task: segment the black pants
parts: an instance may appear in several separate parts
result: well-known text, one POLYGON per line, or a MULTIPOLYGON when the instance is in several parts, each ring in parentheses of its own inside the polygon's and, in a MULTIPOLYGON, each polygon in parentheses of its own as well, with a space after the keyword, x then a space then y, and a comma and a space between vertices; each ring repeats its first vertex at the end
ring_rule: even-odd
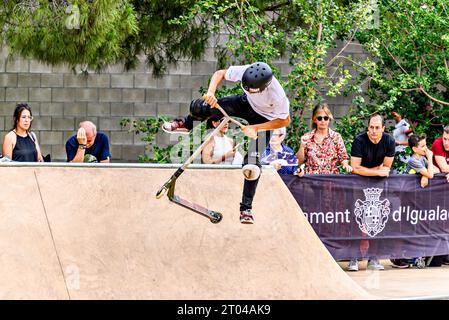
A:
MULTIPOLYGON (((228 114, 230 116, 238 117, 246 120, 250 125, 264 123, 269 120, 255 112, 248 101, 246 95, 237 95, 218 99, 218 103, 228 114)), ((214 115, 222 116, 221 112, 217 109, 211 107, 200 99, 191 102, 190 113, 185 119, 186 127, 192 130, 194 121, 203 121, 214 115)), ((260 154, 264 151, 266 146, 269 142, 270 136, 270 131, 258 133, 258 139, 254 141, 251 138, 250 142, 248 152, 244 159, 243 166, 247 164, 254 164, 261 168, 260 159, 260 154)), ((257 179, 252 181, 244 180, 244 184, 242 198, 240 205, 240 211, 243 211, 247 209, 252 209, 252 205, 259 179, 258 177, 257 179)))

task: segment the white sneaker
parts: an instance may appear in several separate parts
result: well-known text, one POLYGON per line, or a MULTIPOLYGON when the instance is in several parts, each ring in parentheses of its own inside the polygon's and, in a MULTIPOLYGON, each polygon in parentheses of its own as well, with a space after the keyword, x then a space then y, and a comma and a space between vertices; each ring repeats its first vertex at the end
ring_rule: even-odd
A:
POLYGON ((349 263, 347 270, 350 271, 357 271, 359 270, 358 263, 357 259, 352 259, 349 263))
POLYGON ((415 261, 415 265, 418 269, 422 269, 426 267, 426 262, 424 257, 417 257, 415 261))
POLYGON ((372 270, 384 270, 384 266, 381 264, 380 263, 377 258, 372 258, 374 259, 369 259, 368 262, 367 269, 372 270))

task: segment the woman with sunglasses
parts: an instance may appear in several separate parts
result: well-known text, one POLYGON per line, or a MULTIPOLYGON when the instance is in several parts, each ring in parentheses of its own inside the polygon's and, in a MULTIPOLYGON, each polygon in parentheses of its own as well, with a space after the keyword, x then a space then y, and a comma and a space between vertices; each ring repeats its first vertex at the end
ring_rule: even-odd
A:
POLYGON ((15 109, 13 114, 14 126, 12 130, 5 136, 3 144, 3 156, 15 161, 24 162, 34 162, 43 161, 41 151, 38 142, 34 133, 30 131, 33 118, 31 108, 26 104, 18 104, 15 109))
POLYGON ((332 114, 327 104, 318 105, 313 109, 311 123, 312 131, 307 133, 301 137, 301 144, 297 154, 299 166, 305 162, 305 168, 303 171, 300 166, 296 174, 301 177, 305 174, 339 174, 338 166, 341 165, 344 170, 348 172, 352 172, 352 168, 348 163, 349 158, 342 138, 340 134, 332 130, 329 126, 330 122, 333 118, 332 114))
MULTIPOLYGON (((237 147, 235 141, 231 138, 225 135, 230 127, 228 122, 210 141, 204 148, 202 152, 202 159, 203 163, 208 164, 232 164, 241 165, 243 162, 243 156, 237 151, 237 147)), ((219 124, 225 119, 218 116, 213 116, 207 120, 210 127, 211 124, 215 128, 219 126, 219 124)))
MULTIPOLYGON (((300 166, 296 174, 301 178, 305 174, 339 174, 339 164, 346 172, 352 172, 352 167, 348 164, 349 158, 341 135, 330 128, 330 121, 334 119, 329 108, 326 104, 318 105, 313 109, 311 123, 312 130, 301 137, 301 144, 297 154, 300 165, 305 163, 303 171, 300 166)), ((322 208, 330 208, 337 205, 339 200, 333 197, 334 191, 334 184, 327 184, 324 182, 320 182, 324 191, 320 200, 322 208)), ((343 228, 338 229, 340 230, 332 229, 332 232, 338 235, 343 235, 348 231, 343 228)), ((332 224, 326 228, 334 228, 332 224)))

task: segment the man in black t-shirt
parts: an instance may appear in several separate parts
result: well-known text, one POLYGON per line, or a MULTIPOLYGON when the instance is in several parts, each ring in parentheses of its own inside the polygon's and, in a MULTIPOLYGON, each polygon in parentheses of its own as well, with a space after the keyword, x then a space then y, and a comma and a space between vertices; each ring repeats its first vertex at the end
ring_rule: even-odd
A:
POLYGON ((375 114, 369 119, 367 132, 359 135, 353 141, 351 152, 351 164, 354 173, 364 176, 377 176, 388 177, 393 161, 395 153, 395 142, 394 138, 384 133, 385 127, 383 117, 377 114, 375 114))
MULTIPOLYGON (((353 173, 363 176, 373 176, 388 177, 393 161, 395 153, 395 142, 394 138, 384 133, 385 128, 383 116, 375 114, 370 117, 368 124, 368 132, 359 135, 354 139, 351 150, 351 165, 353 169, 353 173)), ((367 268, 373 270, 384 270, 384 267, 374 255, 369 258, 367 268)), ((348 268, 349 271, 358 271, 358 262, 356 258, 350 261, 348 268)), ((377 242, 371 241, 369 246, 372 251, 376 251, 377 242)), ((368 240, 363 240, 360 246, 368 246, 368 240)))

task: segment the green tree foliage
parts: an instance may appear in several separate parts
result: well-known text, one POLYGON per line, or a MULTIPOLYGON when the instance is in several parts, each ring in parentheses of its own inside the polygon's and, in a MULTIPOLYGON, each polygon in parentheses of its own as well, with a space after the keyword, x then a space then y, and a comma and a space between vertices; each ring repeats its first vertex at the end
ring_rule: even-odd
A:
MULTIPOLYGON (((362 81, 358 82, 350 75, 374 65, 370 60, 354 61, 345 52, 346 44, 352 41, 357 31, 367 29, 372 9, 370 4, 365 1, 313 0, 290 0, 286 1, 246 0, 227 1, 219 0, 199 0, 197 1, 134 1, 134 6, 140 20, 139 29, 141 33, 132 43, 136 52, 143 51, 147 54, 147 61, 157 74, 163 72, 167 61, 172 62, 183 56, 198 58, 204 51, 207 42, 214 44, 219 68, 226 68, 229 64, 240 63, 246 64, 256 61, 264 61, 271 64, 282 57, 288 56, 292 69, 287 78, 281 81, 288 94, 293 112, 292 121, 287 143, 294 149, 298 148, 299 138, 307 129, 304 119, 305 112, 328 97, 355 92, 360 93, 362 81), (335 48, 337 39, 343 41, 344 47, 337 55, 329 57, 329 49, 335 48), (222 42, 223 32, 226 33, 227 40, 222 42)), ((218 97, 234 93, 241 92, 240 86, 228 88, 224 87, 216 93, 218 97)), ((276 75, 280 78, 280 70, 275 70, 276 75)))
MULTIPOLYGON (((215 45, 220 68, 235 63, 250 63, 258 60, 273 64, 284 56, 289 58, 291 69, 286 78, 281 79, 290 99, 293 115, 287 143, 294 149, 298 148, 299 137, 307 130, 304 120, 305 113, 316 104, 336 95, 350 95, 354 98, 351 112, 337 125, 349 147, 354 135, 364 130, 366 118, 375 111, 387 115, 392 110, 398 111, 411 120, 416 132, 428 134, 430 140, 441 131, 441 124, 449 123, 449 33, 449 6, 446 0, 178 0, 75 0, 69 1, 31 0, 13 1, 3 0, 0 12, 1 39, 11 48, 11 52, 52 64, 63 63, 99 70, 112 63, 124 62, 127 68, 134 68, 142 53, 157 76, 163 74, 168 63, 184 58, 199 59, 209 44, 215 45), (345 53, 346 45, 356 39, 361 42, 373 58, 360 61, 345 53), (343 49, 333 56, 329 55, 337 46, 337 41, 341 41, 343 49), (227 41, 221 41, 222 31, 227 33, 227 41)), ((239 88, 224 88, 218 95, 236 92, 239 88)), ((280 78, 280 71, 275 69, 276 75, 280 78)))
MULTIPOLYGON (((211 34, 218 34, 220 30, 227 30, 230 39, 223 44, 218 43, 216 51, 221 67, 225 67, 231 63, 250 63, 256 61, 264 61, 271 64, 283 56, 288 55, 292 69, 287 78, 282 82, 288 93, 293 113, 292 122, 287 142, 294 149, 298 149, 299 137, 308 129, 303 120, 305 112, 328 97, 353 92, 361 92, 360 86, 362 82, 352 78, 350 70, 359 71, 374 64, 369 60, 355 62, 344 52, 345 46, 335 57, 328 57, 329 49, 336 47, 336 40, 341 40, 345 43, 352 41, 357 31, 367 29, 372 9, 370 3, 365 1, 307 0, 273 1, 250 0, 230 1, 200 0, 185 14, 171 22, 181 27, 200 21, 209 21, 207 26, 211 34)), ((274 71, 279 77, 279 70, 274 71)), ((230 92, 227 87, 226 93, 230 92)))
MULTIPOLYGON (((366 121, 372 113, 379 113, 389 118, 392 111, 396 111, 409 120, 415 132, 420 134, 425 133, 429 144, 442 133, 442 125, 449 124, 449 39, 449 6, 446 0, 383 0, 378 2, 375 8, 376 20, 372 28, 357 32, 356 37, 363 45, 366 51, 370 53, 376 63, 364 65, 356 80, 357 83, 363 83, 363 89, 364 97, 357 97, 354 102, 355 108, 338 123, 337 130, 342 133, 343 139, 347 142, 352 141, 355 135, 366 129, 366 121)), ((399 161, 394 161, 393 167, 399 171, 405 169, 403 164, 399 161)), ((405 152, 410 153, 409 147, 405 152)))
POLYGON ((366 89, 367 101, 360 104, 360 108, 349 115, 343 121, 346 126, 359 126, 361 120, 365 119, 375 111, 388 116, 392 110, 397 111, 410 120, 416 132, 427 134, 429 142, 442 133, 442 125, 449 124, 449 6, 447 0, 384 0, 378 3, 378 23, 375 28, 358 33, 357 37, 369 53, 373 56, 377 63, 360 74, 359 79, 365 81, 368 85, 366 89))
POLYGON ((155 117, 150 117, 146 119, 139 118, 132 120, 128 118, 125 118, 121 120, 120 124, 122 128, 127 128, 129 132, 138 135, 142 135, 141 140, 146 143, 147 147, 146 154, 139 156, 138 160, 141 162, 166 163, 170 163, 170 153, 173 147, 174 146, 169 146, 165 148, 161 148, 161 147, 154 143, 157 134, 160 128, 164 121, 168 121, 168 118, 164 117, 154 118, 155 117))
POLYGON ((127 69, 131 69, 135 67, 138 62, 137 58, 139 54, 144 54, 148 65, 153 68, 153 73, 157 76, 161 76, 166 70, 167 63, 175 63, 181 58, 200 59, 204 53, 210 35, 207 21, 198 19, 189 24, 180 26, 172 23, 172 20, 187 13, 195 4, 196 0, 133 0, 132 2, 136 16, 138 21, 139 33, 127 39, 124 45, 126 53, 125 65, 127 69))
POLYGON ((165 72, 168 63, 175 63, 180 58, 199 59, 204 53, 210 33, 206 21, 198 21, 181 27, 170 22, 188 11, 196 4, 195 0, 94 0, 2 0, 0 7, 0 29, 4 31, 0 36, 0 43, 5 43, 10 49, 12 55, 17 54, 26 57, 31 57, 50 64, 67 63, 73 67, 80 66, 84 70, 93 69, 98 71, 110 64, 123 63, 127 70, 135 68, 141 55, 145 55, 148 66, 152 68, 155 75, 160 76, 165 72))
POLYGON ((91 69, 100 70, 109 64, 117 63, 125 58, 124 42, 128 38, 138 33, 137 19, 132 6, 127 0, 79 0, 67 1, 33 0, 11 1, 5 0, 0 8, 0 27, 3 31, 0 40, 8 45, 12 54, 17 54, 51 64, 59 64, 66 63, 74 67, 78 65, 84 70, 91 69))

